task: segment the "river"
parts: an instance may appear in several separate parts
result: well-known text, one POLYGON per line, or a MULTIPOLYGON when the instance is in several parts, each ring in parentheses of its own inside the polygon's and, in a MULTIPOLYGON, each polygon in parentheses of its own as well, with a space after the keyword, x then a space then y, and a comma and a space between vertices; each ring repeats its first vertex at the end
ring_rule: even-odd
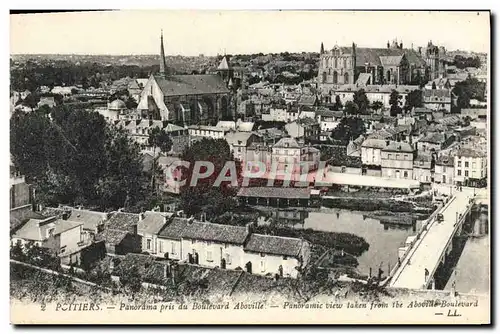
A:
POLYGON ((350 233, 364 238, 369 244, 369 250, 363 253, 358 259, 359 264, 358 269, 361 274, 368 274, 371 266, 374 275, 380 266, 387 275, 388 265, 393 266, 397 262, 398 254, 398 249, 404 242, 408 236, 416 234, 411 226, 384 225, 378 220, 363 217, 363 213, 346 210, 322 208, 320 212, 310 212, 303 225, 297 225, 297 227, 312 228, 310 229, 332 232, 343 232, 350 233))

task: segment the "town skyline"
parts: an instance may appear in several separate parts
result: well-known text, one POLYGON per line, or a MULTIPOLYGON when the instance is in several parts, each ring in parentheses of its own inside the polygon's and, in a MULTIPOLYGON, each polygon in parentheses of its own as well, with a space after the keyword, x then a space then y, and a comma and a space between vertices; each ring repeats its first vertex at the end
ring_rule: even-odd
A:
POLYGON ((243 54, 293 52, 318 52, 322 42, 328 51, 336 45, 348 46, 354 43, 361 47, 383 48, 395 39, 404 43, 404 48, 424 46, 430 41, 449 50, 488 53, 490 36, 488 12, 359 12, 337 11, 149 11, 110 11, 106 12, 85 12, 11 15, 11 55, 38 54, 111 55, 158 55, 160 33, 163 29, 166 56, 196 56, 200 55, 213 56, 220 54, 243 54), (170 29, 172 26, 197 27, 203 28, 170 29), (358 29, 360 21, 369 28, 370 33, 365 29, 358 29), (102 31, 107 31, 107 38, 88 38, 94 36, 102 36, 102 31), (259 42, 250 44, 246 41, 259 36, 259 42), (304 21, 307 17, 311 24, 294 24, 304 21), (136 28, 143 26, 147 23, 147 29, 136 28), (339 28, 343 36, 335 33, 339 28), (138 22, 131 26, 130 21, 138 22), (257 19, 260 25, 254 25, 257 19), (383 20, 386 24, 377 24, 383 20), (462 37, 471 36, 470 40, 462 37), (420 22, 426 22, 424 27, 420 22))

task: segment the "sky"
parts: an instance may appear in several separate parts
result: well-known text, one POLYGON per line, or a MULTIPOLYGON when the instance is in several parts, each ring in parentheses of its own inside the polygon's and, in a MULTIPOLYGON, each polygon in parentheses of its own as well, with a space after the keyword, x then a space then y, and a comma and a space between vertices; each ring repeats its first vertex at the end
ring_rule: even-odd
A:
POLYGON ((166 55, 196 56, 200 54, 211 56, 218 54, 237 54, 283 52, 319 51, 322 41, 326 49, 331 49, 334 45, 349 46, 354 42, 360 47, 386 47, 387 41, 396 38, 404 43, 404 48, 426 46, 429 40, 450 50, 460 50, 480 52, 488 52, 490 48, 490 21, 488 12, 386 12, 336 11, 189 11, 130 10, 124 11, 33 14, 10 15, 10 54, 108 54, 115 55, 138 54, 159 54, 160 32, 163 28, 166 55))

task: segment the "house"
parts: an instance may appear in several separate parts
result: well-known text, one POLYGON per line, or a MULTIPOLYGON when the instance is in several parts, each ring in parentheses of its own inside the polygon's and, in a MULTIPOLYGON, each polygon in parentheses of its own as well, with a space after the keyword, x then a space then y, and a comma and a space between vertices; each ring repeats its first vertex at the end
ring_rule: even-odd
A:
POLYGON ((376 139, 370 138, 363 141, 361 145, 361 156, 362 164, 365 165, 381 166, 381 150, 387 146, 387 141, 384 139, 376 139))
POLYGON ((343 112, 341 111, 334 111, 326 109, 321 109, 316 112, 316 119, 318 124, 319 122, 320 126, 320 130, 323 132, 330 132, 336 128, 343 116, 343 112))
POLYGON ((385 177, 390 177, 398 179, 413 179, 413 171, 414 149, 410 144, 404 142, 386 141, 385 146, 380 149, 380 157, 382 176, 385 177))
POLYGON ((104 230, 105 222, 109 219, 110 215, 109 213, 100 212, 88 210, 72 208, 67 208, 69 215, 69 219, 72 221, 82 223, 82 232, 83 236, 82 240, 87 242, 91 242, 95 241, 95 236, 104 230))
POLYGON ((287 124, 286 123, 285 128, 286 132, 293 138, 300 139, 306 141, 314 141, 319 139, 320 125, 312 118, 302 118, 287 124))
POLYGON ((272 149, 272 163, 275 167, 277 171, 282 171, 293 174, 302 174, 306 172, 316 170, 319 166, 320 154, 319 150, 313 147, 300 144, 293 138, 286 137, 288 138, 283 138, 274 145, 272 149))
POLYGON ((195 125, 192 125, 188 126, 188 131, 191 138, 191 139, 195 138, 201 138, 205 137, 206 138, 219 139, 224 138, 224 137, 229 131, 228 129, 215 126, 195 125))
POLYGON ((412 113, 417 119, 429 121, 433 121, 433 113, 434 111, 428 108, 422 107, 415 107, 414 109, 413 107, 412 113))
POLYGON ((245 165, 244 166, 244 170, 247 171, 258 172, 257 167, 257 163, 262 163, 266 170, 266 171, 271 170, 272 158, 272 145, 268 145, 264 143, 260 142, 253 142, 248 146, 246 150, 246 154, 244 158, 245 165))
POLYGON ((440 155, 436 161, 435 166, 434 178, 434 182, 444 184, 454 185, 454 158, 447 155, 440 155))
POLYGON ((309 261, 310 255, 310 246, 308 242, 302 239, 258 234, 252 233, 244 247, 244 264, 246 271, 254 274, 273 277, 275 276, 297 278, 299 274, 299 270, 305 266, 309 261))
POLYGON ((312 107, 304 106, 299 106, 299 119, 306 118, 308 118, 315 119, 316 115, 316 108, 312 107))
POLYGON ((56 105, 54 97, 50 96, 52 97, 40 97, 40 101, 38 102, 37 107, 40 108, 40 107, 45 105, 49 107, 49 108, 53 108, 56 105))
POLYGON ((137 233, 141 238, 141 246, 142 252, 146 252, 149 254, 161 257, 164 257, 166 250, 162 249, 162 244, 157 242, 158 234, 167 223, 174 213, 167 213, 151 211, 147 211, 141 215, 142 217, 137 224, 137 233))
POLYGON ((447 78, 437 78, 435 79, 430 81, 423 87, 428 90, 435 89, 446 89, 450 90, 452 88, 451 85, 450 80, 447 78))
POLYGON ((418 181, 422 183, 430 183, 434 181, 434 170, 433 158, 431 154, 419 154, 414 158, 413 165, 413 179, 418 181))
POLYGON ((233 132, 233 131, 226 134, 225 139, 227 141, 235 159, 242 161, 245 157, 247 148, 251 143, 259 141, 260 139, 258 136, 250 132, 239 132, 241 131, 233 132))
POLYGON ((12 235, 12 244, 19 244, 24 245, 28 243, 32 243, 40 247, 48 249, 53 254, 60 257, 69 257, 69 263, 77 263, 79 260, 79 253, 85 244, 83 237, 82 229, 83 223, 69 220, 64 220, 57 217, 50 217, 43 219, 31 219, 27 222, 12 235))
POLYGON ((452 108, 456 103, 457 96, 450 90, 446 89, 431 89, 429 90, 427 89, 423 91, 423 103, 424 107, 433 110, 443 110, 448 113, 450 113, 452 108))
POLYGON ((455 134, 448 132, 428 132, 424 137, 418 140, 417 145, 417 150, 420 152, 438 152, 450 146, 455 140, 455 134))
POLYGON ((457 153, 454 158, 454 168, 455 170, 454 181, 467 184, 476 184, 486 179, 487 175, 487 167, 488 161, 486 152, 480 149, 462 148, 457 153))
POLYGON ((318 105, 319 103, 318 99, 316 95, 301 95, 298 101, 298 105, 301 106, 314 107, 318 105))
POLYGON ((361 146, 365 140, 365 136, 361 135, 359 137, 354 140, 350 140, 347 146, 347 154, 348 156, 357 157, 361 157, 361 146))
POLYGON ((167 225, 158 232, 157 237, 157 250, 154 255, 162 257, 169 259, 180 260, 184 260, 182 249, 182 239, 184 235, 183 233, 189 223, 188 219, 180 217, 172 217, 169 221, 167 225))
POLYGON ((95 236, 96 241, 104 241, 107 253, 112 254, 123 255, 132 252, 140 252, 141 248, 141 239, 137 232, 137 224, 141 218, 141 214, 126 213, 118 211, 112 213, 109 219, 106 223, 103 231, 99 233, 95 236))

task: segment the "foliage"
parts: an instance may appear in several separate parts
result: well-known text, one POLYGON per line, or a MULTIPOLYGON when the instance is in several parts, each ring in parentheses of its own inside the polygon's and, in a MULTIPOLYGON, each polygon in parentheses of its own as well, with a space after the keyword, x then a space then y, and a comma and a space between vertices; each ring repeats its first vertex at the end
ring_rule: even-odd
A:
POLYGON ((166 153, 170 151, 172 147, 172 141, 170 137, 165 131, 164 129, 161 129, 157 127, 154 127, 151 131, 149 135, 148 142, 149 146, 153 147, 154 152, 156 148, 160 148, 160 151, 166 153))
POLYGON ((358 115, 359 113, 359 109, 358 105, 351 101, 347 101, 344 108, 344 114, 349 115, 358 115))
MULTIPOLYGON (((237 176, 230 174, 232 170, 228 170, 224 176, 231 176, 231 180, 238 176, 238 183, 241 172, 241 167, 239 163, 234 161, 233 155, 227 142, 223 139, 210 139, 205 138, 194 143, 183 152, 182 156, 182 160, 189 162, 189 167, 184 172, 186 183, 181 189, 181 208, 188 214, 197 214, 202 212, 206 213, 209 219, 229 211, 237 205, 234 197, 236 193, 236 187, 231 186, 231 181, 227 181, 221 182, 220 186, 214 186, 214 184, 227 162, 234 162, 236 169, 237 176), (214 167, 214 171, 211 175, 196 182, 195 186, 191 186, 191 182, 193 178, 194 170, 197 161, 204 161, 213 163, 214 167)), ((207 169, 202 165, 200 169, 195 172, 205 173, 207 169)))
POLYGON ((320 148, 321 156, 321 161, 328 161, 330 165, 337 166, 342 166, 354 168, 361 168, 362 162, 360 157, 352 157, 347 155, 347 150, 346 146, 324 146, 320 148))
POLYGON ((131 266, 133 267, 127 268, 126 272, 124 269, 120 274, 120 282, 123 286, 123 287, 134 295, 135 293, 139 292, 142 286, 142 279, 138 269, 136 266, 131 266))
POLYGON ((359 256, 369 249, 369 245, 364 238, 358 236, 350 233, 328 232, 309 229, 295 229, 290 227, 267 225, 253 227, 255 232, 256 233, 297 238, 303 238, 312 244, 334 249, 343 250, 346 252, 355 256, 359 256))
POLYGON ((142 186, 142 160, 138 146, 131 141, 125 130, 107 125, 102 116, 97 113, 80 110, 72 110, 66 106, 60 106, 53 109, 50 118, 40 113, 32 113, 25 115, 19 113, 12 116, 10 136, 13 161, 18 169, 36 188, 38 200, 43 204, 54 205, 61 204, 94 206, 102 210, 133 206, 144 193, 142 186))
POLYGON ((138 105, 134 98, 131 96, 129 96, 126 100, 125 102, 127 109, 133 110, 131 109, 136 109, 138 105))
POLYGON ((480 57, 465 57, 460 55, 456 55, 452 64, 453 64, 459 69, 463 69, 469 67, 480 68, 481 66, 481 62, 479 58, 480 57))
POLYGON ((343 117, 336 128, 332 132, 331 137, 335 140, 339 140, 346 144, 351 140, 353 140, 357 138, 361 135, 366 133, 366 129, 363 120, 357 117, 343 117))
POLYGON ((396 116, 396 115, 401 113, 402 110, 400 105, 401 95, 395 90, 393 90, 390 95, 389 103, 391 107, 390 108, 390 112, 391 116, 396 116))
POLYGON ((339 95, 336 95, 335 100, 334 107, 333 105, 333 110, 337 111, 342 110, 343 106, 339 95))
POLYGON ((423 107, 423 98, 422 91, 420 90, 414 90, 410 92, 407 94, 405 109, 407 110, 411 110, 415 107, 423 107))
POLYGON ((364 89, 359 89, 359 90, 355 92, 353 97, 353 101, 358 107, 359 113, 363 114, 367 114, 368 110, 370 103, 367 97, 366 93, 364 89))
POLYGON ((476 99, 480 101, 485 101, 485 96, 486 84, 477 80, 476 78, 469 78, 465 80, 456 83, 454 88, 452 92, 457 96, 457 108, 466 108, 470 107, 470 99, 476 99))
POLYGON ((371 105, 371 109, 372 109, 376 111, 381 110, 384 106, 382 102, 380 101, 374 101, 371 105))

